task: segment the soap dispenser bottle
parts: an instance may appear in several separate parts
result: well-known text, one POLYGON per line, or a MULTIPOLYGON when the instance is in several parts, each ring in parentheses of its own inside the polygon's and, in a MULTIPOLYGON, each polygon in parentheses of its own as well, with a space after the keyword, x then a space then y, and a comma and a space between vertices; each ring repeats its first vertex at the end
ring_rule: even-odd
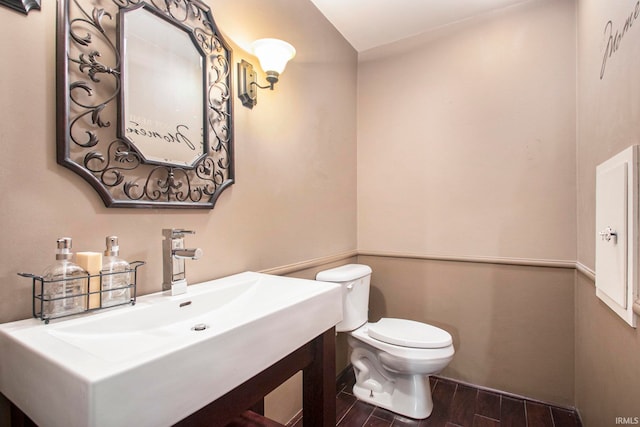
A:
POLYGON ((130 265, 124 260, 118 257, 119 253, 118 236, 110 236, 106 238, 106 248, 104 252, 102 275, 102 307, 107 307, 122 304, 129 302, 131 298, 130 283, 130 265))
POLYGON ((65 237, 57 240, 56 262, 47 268, 42 275, 43 279, 43 300, 42 315, 47 318, 51 318, 64 316, 85 311, 87 307, 88 281, 88 273, 79 266, 71 261, 72 255, 71 249, 72 245, 72 238, 65 237))

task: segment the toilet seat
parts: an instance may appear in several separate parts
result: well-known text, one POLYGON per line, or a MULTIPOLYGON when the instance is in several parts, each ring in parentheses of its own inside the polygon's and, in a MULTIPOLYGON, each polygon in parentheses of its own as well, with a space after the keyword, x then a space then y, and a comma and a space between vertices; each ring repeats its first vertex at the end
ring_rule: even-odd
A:
POLYGON ((383 318, 376 322, 367 324, 368 328, 368 335, 372 338, 389 344, 412 348, 427 349, 443 348, 452 345, 452 338, 449 333, 432 325, 405 319, 387 318, 383 318))
POLYGON ((366 324, 361 327, 348 333, 348 337, 349 345, 352 350, 362 346, 369 346, 377 350, 378 354, 385 359, 385 364, 393 363, 394 366, 393 370, 412 373, 425 372, 424 366, 431 366, 442 361, 449 362, 453 356, 455 351, 453 344, 444 347, 436 348, 415 348, 387 343, 371 337, 368 331, 370 324, 366 324))

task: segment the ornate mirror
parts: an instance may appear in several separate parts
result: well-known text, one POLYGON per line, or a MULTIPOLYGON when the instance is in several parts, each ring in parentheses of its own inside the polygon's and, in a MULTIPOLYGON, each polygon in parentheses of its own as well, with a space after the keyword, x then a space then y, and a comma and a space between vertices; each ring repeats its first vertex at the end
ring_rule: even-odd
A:
POLYGON ((31 9, 39 10, 41 8, 40 4, 40 0, 0 0, 0 5, 6 6, 19 12, 24 14, 28 14, 31 9))
POLYGON ((121 11, 121 34, 120 51, 124 53, 122 64, 122 76, 120 134, 136 147, 146 162, 191 167, 206 153, 205 136, 208 132, 205 119, 204 61, 206 57, 191 36, 190 30, 167 20, 143 3, 139 6, 121 11))
POLYGON ((73 0, 59 2, 58 81, 58 162, 79 174, 98 191, 107 207, 149 207, 212 208, 219 194, 233 182, 233 149, 231 79, 230 71, 231 51, 219 32, 207 5, 197 0, 73 0))

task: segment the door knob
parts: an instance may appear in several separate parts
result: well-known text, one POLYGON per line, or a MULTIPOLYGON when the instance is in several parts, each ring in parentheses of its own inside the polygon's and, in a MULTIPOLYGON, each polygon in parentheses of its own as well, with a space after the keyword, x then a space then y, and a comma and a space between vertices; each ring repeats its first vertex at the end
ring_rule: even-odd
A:
POLYGON ((614 230, 609 226, 602 231, 598 233, 602 240, 605 241, 610 242, 608 241, 614 240, 614 244, 617 243, 617 232, 614 230))

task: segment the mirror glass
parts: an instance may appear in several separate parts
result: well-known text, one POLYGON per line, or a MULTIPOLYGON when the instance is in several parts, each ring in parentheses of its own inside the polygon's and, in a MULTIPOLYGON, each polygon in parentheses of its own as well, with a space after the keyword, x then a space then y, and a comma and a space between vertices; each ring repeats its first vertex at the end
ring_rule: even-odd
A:
POLYGON ((132 142, 147 162, 164 163, 191 167, 205 152, 204 135, 204 95, 203 56, 185 29, 142 7, 124 12, 122 30, 123 76, 121 132, 132 142))
POLYGON ((212 208, 220 194, 234 182, 233 151, 233 111, 231 91, 231 74, 232 52, 216 25, 209 7, 199 0, 59 0, 57 54, 57 162, 74 171, 94 187, 107 207, 212 208))

